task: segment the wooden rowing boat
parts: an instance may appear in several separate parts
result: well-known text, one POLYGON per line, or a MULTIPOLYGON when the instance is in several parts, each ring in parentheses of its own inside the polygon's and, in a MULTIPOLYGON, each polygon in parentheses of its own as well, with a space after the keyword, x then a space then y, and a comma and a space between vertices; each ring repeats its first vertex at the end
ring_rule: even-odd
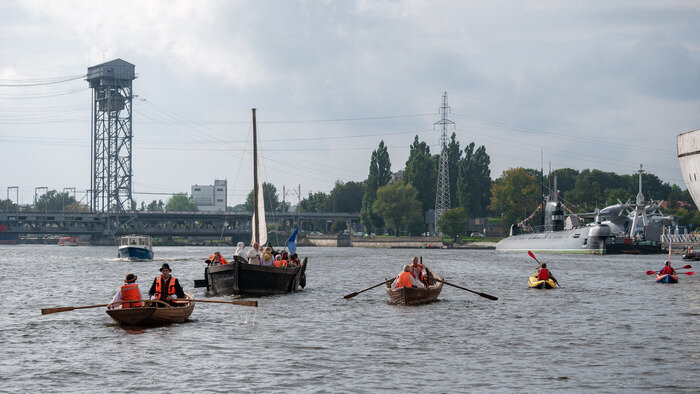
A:
MULTIPOLYGON (((193 311, 195 303, 191 302, 178 307, 172 306, 164 302, 156 300, 145 301, 151 305, 135 308, 127 308, 107 309, 106 313, 121 325, 146 327, 166 325, 176 323, 181 323, 188 319, 193 311), (160 307, 156 307, 155 304, 160 304, 160 307)), ((186 299, 193 299, 190 295, 186 293, 186 299)))
POLYGON ((409 287, 397 288, 391 288, 391 282, 387 283, 386 290, 392 304, 405 305, 419 305, 429 303, 435 301, 439 295, 443 287, 443 283, 435 280, 436 278, 442 280, 442 278, 432 272, 432 271, 428 270, 428 286, 424 288, 409 287))

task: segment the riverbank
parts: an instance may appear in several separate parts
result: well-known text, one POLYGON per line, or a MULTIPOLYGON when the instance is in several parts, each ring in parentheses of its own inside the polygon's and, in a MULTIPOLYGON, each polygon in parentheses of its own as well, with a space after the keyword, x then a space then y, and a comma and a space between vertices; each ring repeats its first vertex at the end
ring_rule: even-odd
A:
POLYGON ((495 249, 496 242, 479 241, 455 245, 448 245, 444 244, 441 237, 356 237, 328 235, 310 235, 299 245, 325 247, 349 247, 372 248, 409 249, 495 249))

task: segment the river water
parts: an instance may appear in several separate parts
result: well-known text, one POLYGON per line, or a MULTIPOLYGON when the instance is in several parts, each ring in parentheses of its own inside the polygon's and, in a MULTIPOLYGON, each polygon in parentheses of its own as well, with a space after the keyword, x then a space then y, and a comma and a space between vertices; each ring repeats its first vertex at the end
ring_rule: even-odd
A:
MULTIPOLYGON (((300 255, 308 255, 307 287, 299 293, 259 298, 259 308, 198 303, 188 323, 159 328, 126 330, 113 322, 101 307, 41 316, 40 308, 108 303, 128 272, 136 273, 143 291, 147 291, 163 261, 168 263, 185 288, 197 298, 204 297, 204 289, 193 289, 193 280, 203 278, 204 258, 216 250, 206 247, 155 247, 156 261, 130 262, 116 259, 116 247, 19 245, 0 247, 1 326, 0 392, 127 392, 138 390, 177 392, 296 391, 369 392, 395 390, 439 392, 567 390, 624 391, 693 391, 698 389, 698 367, 700 302, 697 278, 681 275, 679 285, 658 285, 645 271, 661 268, 665 256, 540 255, 564 287, 553 290, 529 289, 526 282, 536 264, 524 253, 502 253, 493 251, 338 248, 300 248, 300 255), (499 297, 494 301, 445 285, 438 303, 415 307, 388 305, 386 292, 380 287, 346 301, 342 296, 395 276, 414 254, 422 254, 425 264, 450 282, 499 297)), ((228 258, 233 247, 221 250, 228 258)))

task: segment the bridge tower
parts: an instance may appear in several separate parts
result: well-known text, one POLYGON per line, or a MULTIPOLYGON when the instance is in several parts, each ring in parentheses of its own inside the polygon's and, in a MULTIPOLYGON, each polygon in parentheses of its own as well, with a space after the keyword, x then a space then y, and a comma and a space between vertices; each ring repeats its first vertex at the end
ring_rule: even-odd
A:
POLYGON ((117 59, 97 65, 88 68, 86 79, 92 89, 91 182, 91 209, 95 212, 111 212, 118 213, 132 210, 132 96, 132 81, 136 78, 134 65, 121 59, 117 59))
POLYGON ((450 112, 450 107, 448 106, 447 91, 442 95, 442 105, 440 109, 441 119, 433 125, 441 125, 441 141, 440 139, 441 152, 439 160, 436 194, 435 213, 435 233, 441 234, 437 223, 443 213, 451 208, 450 197, 450 190, 448 149, 447 147, 448 143, 447 130, 449 125, 454 126, 454 122, 448 119, 447 116, 450 112))

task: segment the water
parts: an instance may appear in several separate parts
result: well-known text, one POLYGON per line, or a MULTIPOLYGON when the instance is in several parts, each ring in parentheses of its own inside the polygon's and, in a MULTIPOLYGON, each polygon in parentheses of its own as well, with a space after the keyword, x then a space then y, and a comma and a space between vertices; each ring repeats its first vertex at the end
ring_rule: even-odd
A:
MULTIPOLYGON (((307 288, 300 293, 259 298, 260 308, 198 303, 189 322, 160 328, 125 329, 113 323, 102 307, 41 316, 40 308, 108 303, 128 272, 137 273, 142 290, 147 291, 161 264, 167 261, 185 288, 199 299, 205 290, 193 288, 193 279, 203 278, 203 259, 216 250, 208 247, 155 247, 156 261, 129 262, 116 259, 116 247, 70 247, 21 245, 0 247, 1 322, 0 391, 38 391, 127 392, 135 390, 166 391, 342 391, 365 392, 404 389, 434 392, 473 391, 529 391, 549 389, 612 391, 695 391, 698 386, 698 278, 683 275, 679 285, 659 285, 644 272, 661 267, 665 256, 614 256, 540 255, 564 287, 554 290, 530 290, 525 283, 536 264, 525 253, 505 254, 492 251, 436 250, 399 250, 348 248, 301 248, 301 255, 308 255, 307 288), (379 287, 346 301, 342 296, 368 287, 394 275, 418 252, 423 255, 425 264, 452 283, 499 297, 495 302, 446 285, 437 303, 415 307, 388 306, 386 292, 379 287)), ((223 250, 228 257, 234 249, 223 250)))

